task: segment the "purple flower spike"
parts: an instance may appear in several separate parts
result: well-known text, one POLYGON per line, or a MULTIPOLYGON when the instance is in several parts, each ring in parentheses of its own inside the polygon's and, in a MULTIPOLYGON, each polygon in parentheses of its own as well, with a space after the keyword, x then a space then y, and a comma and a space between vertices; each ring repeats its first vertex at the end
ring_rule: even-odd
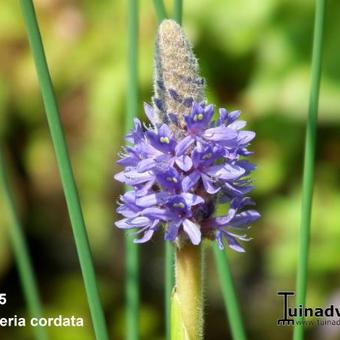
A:
POLYGON ((250 176, 255 167, 246 158, 253 153, 247 149, 255 137, 255 132, 245 130, 246 121, 240 119, 240 111, 229 111, 224 108, 215 110, 215 105, 205 103, 205 83, 199 74, 199 65, 186 38, 179 25, 174 20, 165 20, 160 24, 157 36, 154 63, 154 92, 151 105, 144 103, 144 110, 150 124, 142 124, 139 119, 134 119, 134 127, 126 136, 127 145, 122 149, 118 163, 123 169, 113 178, 131 188, 120 199, 117 212, 123 217, 114 224, 122 230, 134 229, 136 236, 134 243, 145 243, 152 239, 155 233, 163 232, 165 241, 173 242, 180 248, 188 244, 199 245, 204 240, 214 240, 222 250, 226 245, 237 252, 244 252, 242 242, 251 240, 246 234, 251 225, 260 217, 248 195, 253 188, 250 176), (216 216, 216 207, 220 204, 225 204, 228 209, 225 215, 216 216))
POLYGON ((125 217, 116 223, 117 227, 124 229, 136 229, 136 235, 142 235, 134 241, 140 244, 149 241, 156 232, 162 230, 161 225, 165 226, 165 241, 190 242, 195 245, 199 244, 204 238, 209 239, 215 238, 221 249, 226 244, 231 248, 240 252, 245 251, 239 242, 249 240, 244 234, 252 223, 261 216, 253 209, 247 209, 253 202, 244 196, 252 189, 248 176, 256 167, 243 158, 250 152, 246 149, 255 136, 254 132, 242 130, 246 122, 238 120, 239 111, 229 112, 220 108, 218 120, 212 121, 214 106, 193 102, 190 114, 184 116, 185 125, 181 128, 176 125, 175 129, 164 123, 159 124, 155 121, 153 108, 146 103, 144 107, 152 126, 144 131, 140 122, 136 118, 133 130, 127 135, 127 139, 132 145, 125 147, 118 163, 126 169, 115 176, 116 180, 131 186, 132 190, 123 195, 117 212, 125 217), (226 216, 214 216, 215 206, 220 202, 229 203, 229 210, 226 216))

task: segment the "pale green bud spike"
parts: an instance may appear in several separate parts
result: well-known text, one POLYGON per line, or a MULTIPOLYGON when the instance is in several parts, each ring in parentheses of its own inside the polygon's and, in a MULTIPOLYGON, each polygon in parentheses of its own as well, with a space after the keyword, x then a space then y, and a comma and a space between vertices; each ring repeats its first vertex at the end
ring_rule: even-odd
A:
POLYGON ((168 121, 168 114, 175 114, 182 127, 184 123, 183 116, 190 113, 192 101, 201 102, 204 98, 204 81, 199 75, 199 68, 197 60, 194 55, 190 44, 179 25, 173 20, 163 20, 159 27, 156 42, 154 74, 154 95, 153 102, 155 114, 159 122, 168 121))

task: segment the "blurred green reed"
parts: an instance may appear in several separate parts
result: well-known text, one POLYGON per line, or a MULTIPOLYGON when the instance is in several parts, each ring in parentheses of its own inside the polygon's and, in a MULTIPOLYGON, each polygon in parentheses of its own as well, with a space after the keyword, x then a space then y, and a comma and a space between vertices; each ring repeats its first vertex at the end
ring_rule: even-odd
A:
POLYGON ((236 294, 234 286, 228 257, 226 251, 221 251, 215 243, 213 246, 213 251, 216 265, 221 287, 224 302, 229 321, 231 332, 234 340, 245 340, 246 338, 240 311, 236 294))
MULTIPOLYGON (((3 192, 4 202, 7 206, 9 217, 9 227, 8 229, 19 274, 21 284, 28 311, 31 317, 38 317, 42 316, 42 310, 40 298, 38 293, 38 289, 33 270, 25 238, 17 211, 15 201, 12 193, 13 191, 11 187, 6 164, 5 152, 2 145, 0 145, 0 186, 3 192)), ((48 338, 45 328, 41 327, 34 327, 33 330, 36 340, 47 340, 48 338)))
POLYGON ((175 280, 174 267, 174 260, 175 256, 174 247, 168 240, 165 243, 165 319, 166 335, 166 339, 169 340, 171 337, 170 331, 171 307, 171 299, 172 291, 174 287, 175 280))
POLYGON ((174 0, 174 19, 175 20, 181 25, 182 23, 182 19, 183 19, 182 15, 183 9, 183 0, 174 0))
MULTIPOLYGON (((128 78, 127 101, 127 111, 125 125, 126 131, 129 131, 133 125, 133 120, 138 114, 138 37, 138 0, 128 0, 128 78)), ((139 258, 138 245, 134 244, 132 235, 126 233, 125 236, 126 262, 126 305, 127 310, 126 315, 127 319, 126 328, 127 340, 135 340, 139 338, 139 289, 138 285, 139 271, 139 258)))
MULTIPOLYGON (((314 176, 315 151, 316 141, 318 106, 321 72, 325 10, 326 6, 326 0, 316 0, 313 46, 311 70, 311 84, 308 119, 306 129, 305 152, 303 176, 301 219, 299 246, 297 274, 296 291, 296 306, 300 305, 305 306, 306 301, 308 274, 308 260, 309 254, 310 232, 314 176)), ((304 316, 296 318, 296 324, 294 330, 294 339, 299 340, 304 338, 304 325, 303 327, 304 316)))
POLYGON ((159 21, 160 22, 168 17, 167 16, 167 15, 163 0, 153 0, 154 6, 156 11, 157 17, 159 21))
POLYGON ((31 0, 20 0, 22 10, 26 29, 31 47, 41 90, 50 131, 54 147, 68 209, 81 268, 96 338, 102 340, 108 339, 103 310, 101 304, 98 292, 95 273, 93 266, 91 253, 85 225, 80 204, 75 181, 70 161, 56 101, 46 59, 39 29, 33 4, 31 0))

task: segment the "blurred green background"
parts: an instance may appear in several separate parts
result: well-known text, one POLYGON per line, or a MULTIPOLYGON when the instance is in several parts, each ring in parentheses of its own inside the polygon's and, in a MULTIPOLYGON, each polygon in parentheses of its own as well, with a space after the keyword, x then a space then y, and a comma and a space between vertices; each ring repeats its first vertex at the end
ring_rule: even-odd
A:
MULTIPOLYGON (((208 100, 230 109, 239 108, 258 136, 251 149, 257 153, 252 157, 256 165, 254 198, 263 217, 250 232, 254 240, 247 244, 247 254, 229 252, 249 339, 289 339, 293 330, 289 327, 277 327, 276 323, 283 309, 277 291, 294 290, 299 219, 305 121, 308 104, 314 2, 309 0, 246 0, 232 1, 184 0, 184 29, 192 41, 201 66, 201 73, 206 79, 208 100)), ((123 233, 114 227, 116 202, 123 188, 111 178, 119 169, 115 163, 122 140, 126 110, 127 56, 127 5, 125 1, 36 0, 35 3, 49 64, 54 82, 94 256, 99 286, 112 339, 124 339, 124 250, 123 233)), ((50 339, 79 340, 94 339, 76 252, 32 59, 25 34, 18 1, 0 1, 0 131, 7 147, 15 193, 47 315, 83 316, 87 327, 81 328, 49 328, 50 339)), ((309 307, 340 303, 340 43, 340 1, 328 0, 323 71, 320 102, 318 139, 312 231, 308 301, 309 307)), ((160 236, 145 245, 140 245, 141 339, 164 339, 163 300, 163 243, 160 236)), ((8 294, 7 307, 0 306, 0 316, 25 315, 26 311, 7 231, 9 224, 6 209, 0 196, 0 291, 8 294)), ((139 78, 141 119, 143 101, 149 101, 152 94, 152 66, 154 41, 157 23, 151 1, 140 1, 139 78)), ((206 339, 228 339, 230 335, 212 255, 207 244, 206 261, 206 339)), ((307 329, 307 339, 340 339, 340 328, 316 327, 307 329)), ((0 339, 33 339, 30 328, 0 328, 0 339)), ((170 13, 172 1, 166 1, 170 13)))

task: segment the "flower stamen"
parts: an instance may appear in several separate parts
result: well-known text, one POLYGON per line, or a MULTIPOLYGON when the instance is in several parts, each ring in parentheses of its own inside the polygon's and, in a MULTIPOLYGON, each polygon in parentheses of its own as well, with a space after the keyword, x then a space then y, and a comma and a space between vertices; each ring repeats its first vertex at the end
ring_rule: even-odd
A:
POLYGON ((185 207, 184 203, 180 202, 181 203, 174 203, 173 206, 175 208, 184 209, 185 207))
POLYGON ((167 137, 160 137, 160 142, 164 144, 169 144, 170 142, 169 138, 167 137))
POLYGON ((197 122, 195 121, 199 121, 203 120, 204 116, 202 113, 198 113, 200 114, 196 114, 193 118, 194 121, 197 122))
POLYGON ((178 183, 178 181, 176 177, 167 177, 166 180, 171 183, 178 183))

